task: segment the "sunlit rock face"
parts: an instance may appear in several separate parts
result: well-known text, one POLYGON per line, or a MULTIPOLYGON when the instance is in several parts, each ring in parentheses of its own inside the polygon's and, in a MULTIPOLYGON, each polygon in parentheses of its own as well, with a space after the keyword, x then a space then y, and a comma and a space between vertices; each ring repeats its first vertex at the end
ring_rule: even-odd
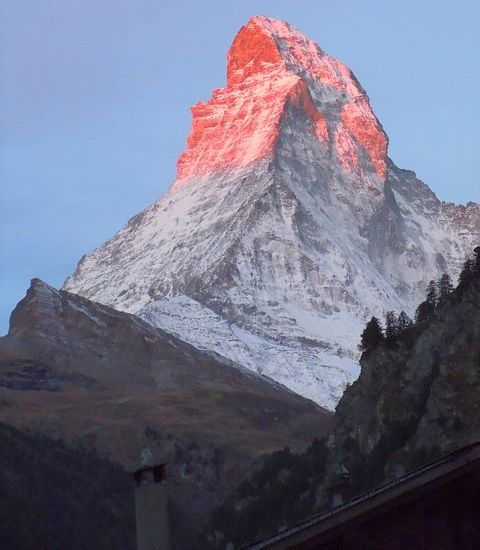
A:
POLYGON ((215 351, 255 371, 260 372, 333 409, 346 384, 357 377, 358 340, 366 319, 390 309, 412 312, 429 280, 449 271, 454 277, 467 253, 480 236, 480 210, 473 202, 465 207, 442 203, 412 172, 398 169, 387 155, 388 140, 369 103, 368 97, 351 71, 287 23, 255 16, 240 30, 228 54, 227 86, 213 92, 211 100, 192 107, 192 127, 185 152, 179 157, 176 181, 162 198, 130 221, 115 237, 82 259, 64 288, 137 315, 201 348, 215 351))
POLYGON ((178 163, 177 181, 230 169, 243 167, 262 158, 274 156, 282 119, 289 106, 296 106, 310 121, 309 129, 319 141, 331 141, 328 145, 329 153, 337 156, 344 169, 359 174, 373 168, 380 180, 385 181, 387 157, 387 138, 371 109, 366 95, 349 69, 343 64, 327 55, 314 43, 288 24, 263 17, 254 17, 241 30, 235 39, 228 55, 227 86, 214 91, 211 99, 206 103, 198 103, 192 109, 193 122, 187 149, 181 156, 178 163), (369 165, 360 162, 362 153, 369 159, 369 165))

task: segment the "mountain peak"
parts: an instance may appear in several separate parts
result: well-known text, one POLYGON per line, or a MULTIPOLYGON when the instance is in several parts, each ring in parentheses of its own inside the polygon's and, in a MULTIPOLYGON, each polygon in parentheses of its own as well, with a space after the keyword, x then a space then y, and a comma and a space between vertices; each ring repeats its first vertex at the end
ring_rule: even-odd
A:
POLYGON ((192 124, 186 151, 180 156, 177 167, 177 182, 221 172, 225 170, 242 168, 267 157, 274 157, 282 120, 288 107, 300 108, 309 121, 305 130, 312 133, 336 156, 343 169, 349 173, 362 174, 369 169, 383 182, 386 176, 387 147, 388 140, 369 103, 368 97, 348 67, 326 54, 311 40, 288 23, 262 16, 256 16, 251 18, 236 36, 228 53, 227 86, 214 91, 210 101, 198 103, 192 107, 192 124))
POLYGON ((233 86, 242 82, 249 76, 256 73, 260 73, 275 67, 283 67, 283 60, 276 42, 273 37, 271 29, 273 24, 277 22, 262 16, 254 16, 241 29, 235 38, 228 53, 227 76, 227 80, 228 86, 233 86))
POLYGON ((448 272, 455 276, 480 227, 478 210, 441 204, 431 191, 410 172, 400 170, 387 157, 387 137, 370 106, 368 97, 349 68, 320 49, 314 42, 287 23, 258 16, 249 20, 236 36, 228 54, 228 80, 226 86, 214 91, 209 101, 195 105, 187 149, 179 158, 177 180, 164 197, 135 217, 115 237, 82 259, 63 288, 136 315, 202 349, 212 350, 333 409, 346 383, 352 381, 358 372, 357 341, 367 319, 386 310, 411 312, 422 298, 428 281, 448 272))

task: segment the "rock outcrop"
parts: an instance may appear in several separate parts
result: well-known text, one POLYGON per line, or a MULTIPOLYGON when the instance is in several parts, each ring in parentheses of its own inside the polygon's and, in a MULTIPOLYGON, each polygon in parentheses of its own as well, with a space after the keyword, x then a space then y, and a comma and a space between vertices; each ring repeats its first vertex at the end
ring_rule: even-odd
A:
POLYGON ((353 473, 362 472, 355 478, 359 489, 396 476, 457 449, 480 440, 480 284, 475 283, 462 293, 456 291, 445 303, 438 307, 432 320, 417 324, 393 342, 384 344, 362 357, 362 369, 360 377, 345 393, 336 410, 336 426, 333 446, 337 456, 353 473))

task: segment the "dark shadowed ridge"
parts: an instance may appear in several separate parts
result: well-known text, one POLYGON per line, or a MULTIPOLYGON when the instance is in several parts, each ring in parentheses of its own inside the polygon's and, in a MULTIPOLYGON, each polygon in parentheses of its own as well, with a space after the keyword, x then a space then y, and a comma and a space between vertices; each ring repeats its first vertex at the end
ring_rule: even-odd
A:
POLYGON ((156 459, 168 460, 171 480, 176 534, 188 538, 201 528, 210 509, 225 496, 259 457, 288 445, 297 450, 303 450, 315 436, 324 434, 331 424, 331 413, 288 390, 284 386, 237 366, 213 353, 203 352, 129 314, 122 313, 65 291, 58 291, 35 278, 25 296, 12 313, 9 334, 0 340, 0 404, 3 420, 20 428, 30 428, 39 433, 64 440, 69 446, 95 448, 101 455, 130 469, 136 468, 142 449, 149 448, 156 459))

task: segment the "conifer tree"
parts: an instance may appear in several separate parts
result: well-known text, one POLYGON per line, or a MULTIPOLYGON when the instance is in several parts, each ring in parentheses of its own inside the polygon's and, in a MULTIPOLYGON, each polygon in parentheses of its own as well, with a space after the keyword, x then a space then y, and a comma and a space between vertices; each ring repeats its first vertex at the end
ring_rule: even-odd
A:
POLYGON ((472 267, 474 276, 476 278, 480 278, 480 246, 477 246, 474 250, 474 254, 473 263, 472 267))
POLYGON ((422 322, 428 320, 432 318, 437 304, 438 298, 437 288, 435 283, 432 279, 428 285, 426 291, 426 300, 420 304, 417 308, 415 315, 415 322, 422 322))
POLYGON ((444 303, 449 295, 453 292, 454 288, 452 283, 451 278, 448 274, 443 274, 438 283, 438 303, 444 303))
POLYGON ((430 304, 435 308, 438 299, 437 288, 435 281, 431 280, 429 284, 428 285, 426 293, 426 302, 430 304))
POLYGON ((370 350, 376 347, 384 338, 383 330, 378 319, 373 316, 367 325, 361 336, 361 340, 360 349, 364 351, 370 350))
POLYGON ((398 321, 398 327, 399 333, 403 333, 405 331, 412 325, 412 321, 411 319, 405 311, 402 311, 399 316, 398 321))
POLYGON ((475 264, 475 260, 467 259, 464 264, 462 270, 460 274, 459 279, 457 290, 461 295, 464 291, 471 283, 475 277, 474 270, 475 264))
POLYGON ((434 308, 430 302, 424 301, 417 308, 415 314, 415 322, 418 323, 426 321, 432 318, 434 312, 434 308))
POLYGON ((394 311, 388 311, 386 317, 386 324, 385 335, 388 340, 393 340, 399 333, 399 326, 398 321, 396 315, 394 311))

